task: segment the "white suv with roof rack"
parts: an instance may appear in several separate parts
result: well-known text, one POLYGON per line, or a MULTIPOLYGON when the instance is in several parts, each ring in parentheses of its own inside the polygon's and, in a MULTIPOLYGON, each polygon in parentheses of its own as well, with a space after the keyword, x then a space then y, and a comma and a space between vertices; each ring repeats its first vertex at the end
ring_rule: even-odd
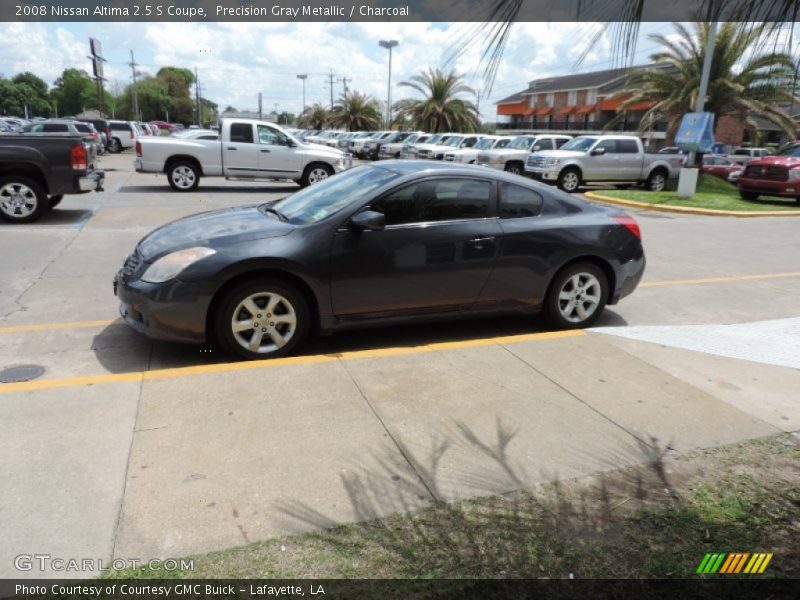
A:
POLYGON ((444 160, 444 157, 447 152, 463 148, 473 148, 483 136, 478 134, 449 134, 446 140, 444 138, 439 145, 428 145, 428 147, 418 152, 418 158, 423 158, 439 160, 444 160))
POLYGON ((454 162, 467 163, 471 164, 476 162, 478 155, 481 151, 496 149, 501 149, 509 145, 513 138, 509 136, 501 136, 492 135, 481 138, 473 147, 465 147, 451 150, 445 153, 444 160, 450 162, 454 162))

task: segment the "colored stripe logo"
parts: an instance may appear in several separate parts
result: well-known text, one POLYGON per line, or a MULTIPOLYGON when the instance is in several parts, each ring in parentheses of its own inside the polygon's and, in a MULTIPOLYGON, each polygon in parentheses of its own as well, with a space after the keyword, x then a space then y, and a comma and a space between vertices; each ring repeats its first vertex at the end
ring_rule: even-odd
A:
POLYGON ((764 572, 773 556, 773 553, 707 553, 696 570, 696 574, 760 574, 764 572))

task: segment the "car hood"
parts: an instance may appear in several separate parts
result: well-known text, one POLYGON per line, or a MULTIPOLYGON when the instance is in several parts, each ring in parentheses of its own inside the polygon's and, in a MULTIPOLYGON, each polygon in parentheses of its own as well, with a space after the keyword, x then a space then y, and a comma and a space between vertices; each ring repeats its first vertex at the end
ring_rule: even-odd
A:
POLYGON ((756 159, 753 159, 748 162, 748 166, 782 166, 789 168, 800 167, 800 157, 794 156, 768 156, 756 159))
POLYGON ((585 157, 587 153, 578 151, 558 150, 543 150, 535 152, 536 156, 548 158, 557 158, 561 159, 570 158, 576 158, 585 157))
POLYGON ((137 248, 143 259, 149 262, 165 254, 192 246, 204 246, 218 248, 229 243, 286 235, 295 229, 293 225, 280 221, 276 215, 260 212, 257 205, 222 209, 193 215, 169 223, 155 230, 141 240, 137 248))

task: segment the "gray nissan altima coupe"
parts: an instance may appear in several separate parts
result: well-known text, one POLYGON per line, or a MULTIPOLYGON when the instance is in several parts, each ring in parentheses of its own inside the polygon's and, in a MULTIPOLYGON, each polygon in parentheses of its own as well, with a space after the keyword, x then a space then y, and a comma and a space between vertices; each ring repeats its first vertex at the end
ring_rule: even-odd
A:
POLYGON ((189 343, 215 342, 230 355, 247 359, 278 357, 293 353, 312 332, 323 335, 348 328, 460 318, 470 315, 528 314, 542 311, 556 328, 581 328, 593 325, 607 304, 614 304, 634 290, 643 275, 645 260, 638 224, 622 211, 592 204, 532 180, 484 168, 423 161, 386 161, 351 169, 277 201, 201 213, 164 225, 142 239, 113 279, 122 317, 131 327, 152 338, 189 343))

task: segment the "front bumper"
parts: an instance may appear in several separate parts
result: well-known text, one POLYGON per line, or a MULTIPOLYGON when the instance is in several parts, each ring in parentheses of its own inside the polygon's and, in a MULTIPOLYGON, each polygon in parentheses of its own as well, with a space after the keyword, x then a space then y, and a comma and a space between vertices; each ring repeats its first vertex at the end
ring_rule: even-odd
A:
POLYGON ((82 193, 94 191, 101 192, 103 188, 105 177, 104 171, 93 171, 91 174, 78 178, 77 183, 78 190, 82 193))
POLYGON ((197 344, 206 341, 206 318, 211 296, 203 286, 184 282, 174 279, 161 284, 153 284, 127 278, 121 269, 115 277, 113 283, 114 294, 121 300, 119 310, 122 318, 130 327, 150 338, 172 342, 197 344))
POLYGON ((754 179, 740 176, 737 182, 738 186, 741 191, 766 195, 784 197, 800 198, 800 181, 796 180, 775 181, 760 179, 754 179))
POLYGON ((345 155, 334 167, 335 172, 339 173, 352 167, 353 161, 352 154, 346 153, 345 155))
POLYGON ((540 181, 557 181, 559 176, 559 170, 539 169, 533 169, 526 167, 524 171, 526 175, 540 181))

